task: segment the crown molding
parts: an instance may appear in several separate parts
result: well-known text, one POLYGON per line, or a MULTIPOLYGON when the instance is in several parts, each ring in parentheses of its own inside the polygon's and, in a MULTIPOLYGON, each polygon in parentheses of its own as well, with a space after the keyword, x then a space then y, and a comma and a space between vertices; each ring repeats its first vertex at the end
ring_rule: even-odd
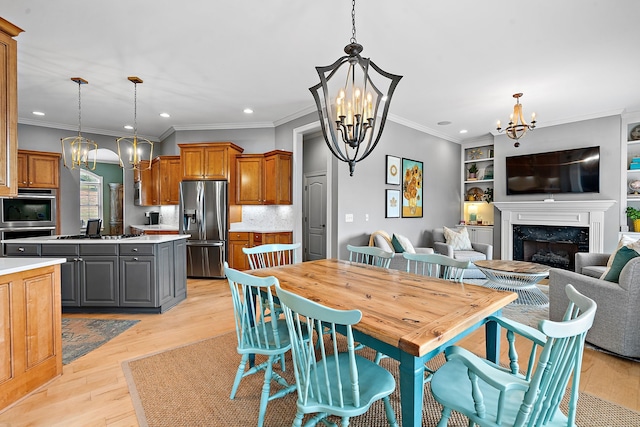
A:
MULTIPOLYGON (((79 127, 65 124, 50 122, 26 119, 19 118, 17 123, 26 125, 51 128, 61 130, 67 130, 77 132, 79 127)), ((106 136, 112 136, 117 138, 125 136, 124 133, 116 133, 111 130, 102 129, 86 127, 82 127, 82 132, 87 133, 106 136)), ((153 142, 160 142, 160 140, 156 137, 138 134, 139 137, 147 139, 153 142)))

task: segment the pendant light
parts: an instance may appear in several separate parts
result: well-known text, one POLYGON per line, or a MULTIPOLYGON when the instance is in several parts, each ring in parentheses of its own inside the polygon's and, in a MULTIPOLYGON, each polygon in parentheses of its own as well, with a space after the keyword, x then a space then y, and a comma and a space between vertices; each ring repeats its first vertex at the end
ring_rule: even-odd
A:
POLYGON ((78 135, 64 138, 61 138, 62 153, 63 163, 66 168, 71 169, 76 169, 83 168, 95 171, 97 158, 97 151, 98 147, 97 143, 82 136, 81 131, 81 86, 89 82, 79 77, 74 77, 70 80, 78 84, 78 135))
POLYGON ((366 158, 373 150, 379 141, 385 124, 392 96, 396 86, 402 77, 384 71, 368 58, 362 58, 360 54, 364 47, 356 42, 355 12, 355 0, 352 0, 352 36, 349 44, 343 49, 347 55, 340 58, 332 65, 316 68, 321 82, 310 88, 315 100, 324 139, 332 154, 341 161, 348 163, 351 177, 354 172, 356 163, 366 158), (382 107, 382 114, 378 117, 378 111, 382 107))
POLYGON ((134 84, 134 114, 133 137, 122 137, 117 139, 119 163, 122 168, 133 170, 146 170, 151 168, 151 162, 153 155, 153 141, 137 136, 137 84, 142 84, 143 80, 138 77, 131 76, 127 79, 134 84), (141 160, 148 160, 145 167, 141 167, 141 160))

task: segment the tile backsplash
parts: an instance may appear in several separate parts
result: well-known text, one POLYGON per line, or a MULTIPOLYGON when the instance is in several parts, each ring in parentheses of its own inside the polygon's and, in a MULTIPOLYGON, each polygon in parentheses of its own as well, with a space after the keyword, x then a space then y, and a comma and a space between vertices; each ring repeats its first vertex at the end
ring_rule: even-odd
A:
POLYGON ((242 206, 242 222, 232 223, 230 229, 233 230, 249 229, 254 230, 274 230, 272 231, 284 230, 288 231, 293 230, 294 224, 294 210, 292 205, 255 206, 248 206, 242 206))

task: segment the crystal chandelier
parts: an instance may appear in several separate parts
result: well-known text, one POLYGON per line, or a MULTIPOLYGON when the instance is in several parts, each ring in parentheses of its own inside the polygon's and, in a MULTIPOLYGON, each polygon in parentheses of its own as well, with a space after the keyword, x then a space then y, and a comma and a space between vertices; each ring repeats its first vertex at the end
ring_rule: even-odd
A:
MULTIPOLYGON (((522 97, 523 93, 517 93, 512 96, 516 99, 516 103, 514 106, 513 112, 510 116, 510 120, 506 129, 505 130, 507 136, 515 140, 514 147, 520 147, 519 139, 525 135, 527 131, 535 128, 536 120, 536 112, 532 113, 531 120, 531 124, 526 123, 523 117, 522 106, 519 102, 519 98, 522 97)), ((502 132, 501 123, 498 119, 497 126, 497 130, 500 134, 502 132)))
POLYGON ((122 137, 117 139, 118 153, 119 162, 121 167, 127 169, 147 170, 151 168, 151 160, 153 156, 153 141, 137 136, 137 84, 142 84, 143 80, 138 77, 132 76, 127 79, 134 84, 134 114, 133 137, 122 137), (149 160, 145 162, 146 166, 141 168, 141 160, 149 160))
POLYGON ((64 166, 69 169, 86 168, 84 169, 95 170, 97 157, 97 151, 98 147, 97 143, 82 136, 81 131, 81 86, 89 82, 79 77, 74 77, 70 79, 78 85, 78 135, 70 137, 61 138, 62 155, 64 166))
POLYGON ((344 49, 346 54, 331 65, 316 68, 321 82, 310 88, 316 103, 324 138, 332 154, 341 161, 348 163, 351 177, 353 175, 356 163, 364 159, 373 151, 381 136, 387 116, 392 95, 402 76, 392 74, 385 72, 369 59, 359 56, 364 47, 356 42, 355 12, 355 0, 352 0, 352 36, 349 43, 344 49), (379 107, 382 107, 382 115, 378 116, 379 107))

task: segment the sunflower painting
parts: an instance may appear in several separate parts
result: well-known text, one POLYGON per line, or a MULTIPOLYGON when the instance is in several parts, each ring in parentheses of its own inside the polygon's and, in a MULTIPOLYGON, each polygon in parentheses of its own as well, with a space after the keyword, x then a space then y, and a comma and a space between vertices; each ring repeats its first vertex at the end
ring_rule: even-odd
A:
POLYGON ((423 162, 403 158, 402 163, 403 169, 403 190, 402 213, 402 217, 412 218, 410 217, 418 218, 423 216, 423 162))

